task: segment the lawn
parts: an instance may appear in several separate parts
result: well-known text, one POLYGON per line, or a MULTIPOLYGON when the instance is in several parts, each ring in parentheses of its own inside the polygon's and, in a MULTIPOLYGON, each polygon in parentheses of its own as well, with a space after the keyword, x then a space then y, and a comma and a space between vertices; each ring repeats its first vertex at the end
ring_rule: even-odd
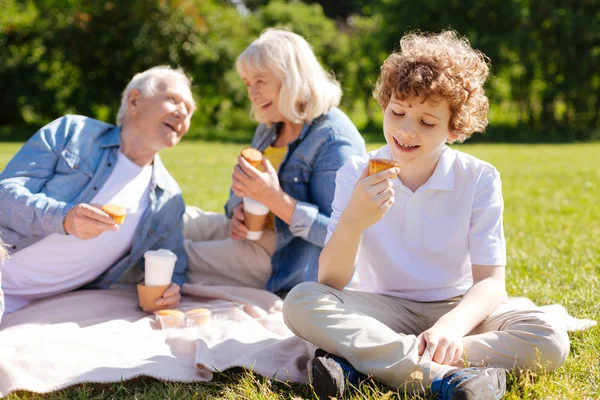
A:
MULTIPOLYGON (((562 303, 572 315, 600 320, 600 286, 598 280, 600 273, 600 173, 598 158, 600 143, 564 145, 484 145, 460 146, 461 150, 475 155, 494 164, 502 174, 505 204, 505 229, 508 250, 507 289, 511 296, 527 296, 540 305, 562 303)), ((43 398, 70 399, 94 399, 141 398, 148 399, 209 398, 246 399, 311 398, 310 387, 271 381, 244 371, 229 371, 219 375, 214 382, 202 384, 165 383, 145 378, 108 385, 87 384, 48 395, 43 398)), ((596 327, 587 331, 572 334, 571 354, 565 365, 555 373, 547 375, 517 374, 510 375, 507 399, 600 399, 600 328, 596 327)), ((227 196, 232 167, 241 145, 197 142, 185 142, 176 148, 162 152, 163 160, 181 186, 187 203, 209 210, 220 211, 227 196)), ((350 399, 406 398, 383 386, 367 386, 348 394, 350 399)), ((19 144, 0 144, 0 166, 4 165, 19 148, 19 144)), ((8 399, 34 399, 42 396, 21 392, 11 395, 8 399)), ((370 144, 369 148, 376 148, 381 144, 370 144)))

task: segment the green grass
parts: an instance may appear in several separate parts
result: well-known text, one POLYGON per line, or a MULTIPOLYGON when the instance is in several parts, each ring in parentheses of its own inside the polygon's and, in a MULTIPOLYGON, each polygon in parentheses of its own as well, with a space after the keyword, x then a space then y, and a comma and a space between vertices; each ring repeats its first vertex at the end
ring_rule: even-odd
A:
MULTIPOLYGON (((562 303, 572 315, 600 320, 600 289, 598 279, 600 272, 600 172, 598 161, 600 143, 565 145, 467 145, 459 148, 494 164, 502 174, 505 203, 505 228, 508 249, 507 290, 511 296, 527 296, 540 305, 562 303)), ((220 374, 214 382, 189 384, 167 383, 145 378, 108 385, 86 384, 44 396, 53 399, 104 399, 137 398, 151 399, 208 398, 243 399, 311 398, 310 387, 277 382, 240 370, 220 374)), ((596 327, 587 331, 572 334, 571 354, 565 365, 554 374, 540 375, 527 373, 510 375, 507 399, 600 399, 600 328, 596 327)), ((227 196, 232 169, 240 144, 185 142, 174 149, 165 151, 160 155, 181 186, 187 203, 199 206, 207 210, 221 211, 227 196)), ((349 394, 349 399, 409 398, 382 386, 366 386, 349 394)), ((19 148, 20 144, 0 143, 0 166, 4 165, 19 148)), ((34 399, 42 396, 20 391, 8 399, 34 399)), ((370 150, 382 144, 370 144, 370 150)))

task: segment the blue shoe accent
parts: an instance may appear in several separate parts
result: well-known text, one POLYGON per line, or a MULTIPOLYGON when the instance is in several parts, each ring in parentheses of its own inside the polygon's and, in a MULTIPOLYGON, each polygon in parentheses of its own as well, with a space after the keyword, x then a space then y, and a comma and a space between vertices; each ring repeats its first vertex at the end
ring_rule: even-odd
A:
POLYGON ((351 384, 358 387, 359 382, 367 379, 367 375, 363 374, 359 372, 346 360, 340 357, 331 354, 327 354, 326 358, 332 359, 338 363, 342 369, 344 374, 345 379, 351 384))
POLYGON ((458 385, 463 381, 468 379, 473 376, 469 372, 467 368, 458 370, 451 374, 447 374, 441 379, 434 380, 431 384, 431 391, 436 395, 435 400, 440 400, 453 399, 455 391, 458 385))
POLYGON ((431 384, 431 392, 436 395, 435 400, 500 400, 504 395, 506 388, 506 381, 505 370, 501 368, 481 368, 474 367, 448 371, 441 379, 434 380, 431 384))

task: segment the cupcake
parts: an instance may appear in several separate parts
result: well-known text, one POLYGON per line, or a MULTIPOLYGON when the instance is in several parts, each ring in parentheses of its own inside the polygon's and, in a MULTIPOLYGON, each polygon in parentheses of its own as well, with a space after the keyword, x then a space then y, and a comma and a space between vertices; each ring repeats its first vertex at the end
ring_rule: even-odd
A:
POLYGON ((398 162, 391 160, 378 158, 374 158, 369 161, 369 176, 376 173, 389 169, 396 167, 400 168, 400 164, 398 162))
POLYGON ((256 168, 260 165, 263 157, 261 152, 255 148, 247 147, 243 149, 242 149, 240 153, 241 158, 242 157, 252 165, 256 168))
POLYGON ((168 310, 161 310, 156 312, 155 314, 160 324, 162 329, 171 328, 177 328, 181 327, 183 323, 185 318, 185 314, 181 311, 177 310, 172 310, 166 309, 168 310))
POLYGON ((115 224, 121 224, 123 223, 126 216, 126 209, 120 206, 111 204, 109 204, 101 207, 100 209, 106 213, 113 218, 115 224))
POLYGON ((211 318, 211 311, 206 308, 197 308, 189 310, 185 313, 188 326, 200 326, 205 325, 209 323, 211 318))

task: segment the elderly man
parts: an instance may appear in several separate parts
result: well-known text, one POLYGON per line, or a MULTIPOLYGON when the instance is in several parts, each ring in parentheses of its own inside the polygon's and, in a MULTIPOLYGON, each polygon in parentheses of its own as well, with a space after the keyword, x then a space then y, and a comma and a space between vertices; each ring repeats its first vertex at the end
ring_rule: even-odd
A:
MULTIPOLYGON (((0 268, 1 270, 1 266, 5 261, 6 259, 8 254, 5 247, 4 243, 0 240, 0 268)), ((0 323, 4 312, 4 297, 2 288, 0 285, 0 323)), ((1 272, 0 270, 0 283, 1 281, 1 272)))
POLYGON ((136 276, 143 268, 143 254, 148 250, 163 248, 171 250, 178 256, 171 285, 156 303, 156 308, 170 308, 178 305, 181 297, 179 291, 186 278, 187 257, 183 248, 182 217, 185 208, 180 188, 167 171, 157 154, 159 150, 175 146, 188 130, 195 105, 190 89, 190 80, 182 71, 160 66, 135 75, 124 91, 116 126, 82 116, 68 115, 56 120, 39 130, 18 152, 0 175, 0 227, 11 256, 3 267, 3 284, 7 314, 35 300, 81 288, 107 288, 125 276, 136 276), (121 205, 128 211, 123 225, 116 225, 111 217, 98 207, 108 203, 121 205))

